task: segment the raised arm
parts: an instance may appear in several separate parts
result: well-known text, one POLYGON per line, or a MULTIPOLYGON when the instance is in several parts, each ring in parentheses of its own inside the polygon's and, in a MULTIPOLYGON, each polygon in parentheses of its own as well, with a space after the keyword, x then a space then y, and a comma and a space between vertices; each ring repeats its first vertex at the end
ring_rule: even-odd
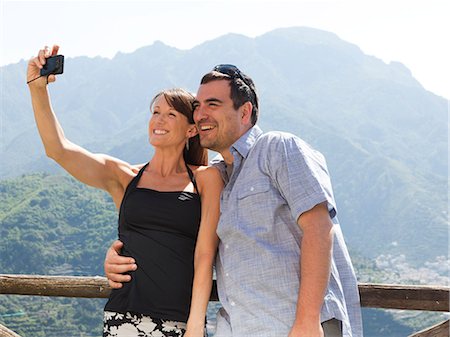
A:
POLYGON ((202 204, 202 209, 201 220, 194 258, 194 278, 190 314, 188 319, 185 337, 203 337, 204 333, 206 313, 212 287, 213 265, 216 254, 218 243, 218 239, 216 231, 220 213, 220 194, 223 187, 223 183, 220 174, 216 168, 209 167, 197 173, 196 177, 198 183, 202 204))
POLYGON ((73 176, 80 181, 94 187, 100 188, 110 192, 117 206, 117 204, 123 193, 124 187, 133 175, 133 167, 129 164, 112 157, 101 154, 94 154, 79 146, 69 141, 65 136, 62 128, 52 108, 49 93, 47 89, 47 84, 56 81, 55 75, 50 75, 48 77, 39 77, 40 70, 46 62, 47 58, 58 53, 59 46, 54 46, 51 50, 47 48, 39 51, 38 56, 31 59, 28 64, 27 75, 27 80, 29 87, 36 124, 47 155, 54 160, 73 176))

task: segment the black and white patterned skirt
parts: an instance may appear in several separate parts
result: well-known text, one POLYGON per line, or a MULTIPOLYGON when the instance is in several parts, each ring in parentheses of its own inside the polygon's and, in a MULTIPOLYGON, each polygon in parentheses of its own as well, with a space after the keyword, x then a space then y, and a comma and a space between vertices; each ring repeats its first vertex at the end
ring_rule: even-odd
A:
POLYGON ((104 314, 103 337, 181 337, 184 335, 186 328, 186 323, 182 322, 162 320, 163 319, 155 319, 141 314, 131 313, 120 313, 105 311, 104 314))

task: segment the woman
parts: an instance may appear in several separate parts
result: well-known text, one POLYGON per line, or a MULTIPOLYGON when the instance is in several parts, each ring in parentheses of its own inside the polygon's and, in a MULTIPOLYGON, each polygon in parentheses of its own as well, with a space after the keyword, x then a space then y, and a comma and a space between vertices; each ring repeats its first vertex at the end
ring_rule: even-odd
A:
POLYGON ((200 147, 196 128, 193 121, 192 108, 193 96, 182 89, 167 90, 156 95, 151 104, 152 115, 148 127, 150 144, 155 148, 154 155, 147 164, 136 166, 106 155, 92 153, 66 139, 63 131, 52 109, 46 84, 56 81, 55 75, 40 78, 39 73, 47 58, 57 54, 59 47, 55 45, 51 51, 47 48, 40 50, 37 57, 31 59, 28 64, 27 76, 36 123, 47 155, 59 164, 74 177, 85 184, 105 190, 110 194, 119 212, 119 238, 124 244, 121 254, 134 258, 138 267, 132 274, 131 281, 119 289, 114 289, 105 307, 104 322, 104 336, 183 336, 186 329, 185 337, 203 336, 207 306, 212 284, 212 266, 216 251, 218 239, 215 233, 219 215, 219 197, 222 187, 220 175, 215 168, 205 166, 207 159, 206 150, 200 147))

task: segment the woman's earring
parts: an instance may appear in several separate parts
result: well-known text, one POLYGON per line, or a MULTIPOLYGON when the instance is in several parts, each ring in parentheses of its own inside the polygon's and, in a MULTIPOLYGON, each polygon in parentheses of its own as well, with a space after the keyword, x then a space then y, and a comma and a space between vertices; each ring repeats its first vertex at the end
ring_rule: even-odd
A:
POLYGON ((189 137, 186 141, 186 146, 185 146, 187 151, 189 151, 189 137))

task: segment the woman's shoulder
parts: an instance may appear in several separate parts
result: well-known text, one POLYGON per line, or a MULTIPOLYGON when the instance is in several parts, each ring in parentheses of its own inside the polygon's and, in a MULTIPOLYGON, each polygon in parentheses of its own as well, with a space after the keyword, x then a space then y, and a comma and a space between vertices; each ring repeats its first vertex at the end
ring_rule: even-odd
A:
POLYGON ((199 173, 201 174, 207 172, 211 172, 218 171, 218 169, 213 166, 209 165, 203 165, 197 166, 193 165, 189 165, 189 166, 193 172, 198 174, 199 173))
POLYGON ((112 196, 115 201, 116 205, 120 204, 120 200, 121 200, 126 189, 131 180, 137 175, 140 169, 144 165, 133 165, 126 162, 117 158, 105 155, 103 157, 105 168, 110 173, 109 178, 106 182, 106 189, 112 196))
POLYGON ((204 183, 207 184, 212 183, 215 181, 222 181, 221 177, 220 172, 216 167, 212 166, 195 166, 189 165, 189 166, 193 172, 197 182, 200 184, 204 183))
POLYGON ((133 173, 137 174, 143 167, 147 165, 147 163, 142 163, 138 164, 134 164, 130 165, 130 169, 131 169, 133 173))

